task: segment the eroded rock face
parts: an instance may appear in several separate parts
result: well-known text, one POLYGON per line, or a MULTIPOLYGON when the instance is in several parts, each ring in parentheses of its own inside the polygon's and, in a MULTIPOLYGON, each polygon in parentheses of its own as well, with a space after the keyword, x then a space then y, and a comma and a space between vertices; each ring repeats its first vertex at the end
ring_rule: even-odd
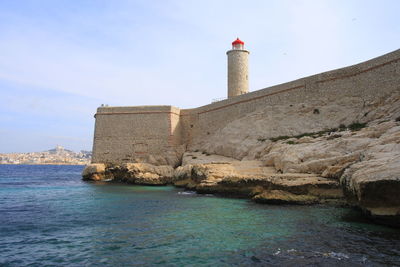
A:
POLYGON ((400 123, 395 120, 382 120, 372 122, 365 128, 355 132, 347 131, 338 133, 342 136, 335 138, 329 138, 333 135, 324 136, 316 138, 312 141, 288 144, 283 141, 273 145, 268 154, 262 157, 268 165, 273 166, 284 173, 298 172, 303 173, 314 173, 323 177, 340 180, 349 202, 362 208, 367 214, 375 219, 394 225, 400 226, 400 123))
POLYGON ((175 167, 176 167, 180 165, 182 156, 185 151, 185 147, 184 145, 180 145, 170 149, 161 154, 151 154, 136 158, 133 163, 146 163, 157 166, 162 166, 169 165, 175 167))
MULTIPOLYGON (((362 97, 339 97, 332 100, 320 101, 313 103, 300 103, 289 106, 283 105, 278 105, 266 106, 259 109, 233 121, 207 136, 200 136, 194 139, 188 148, 193 151, 197 150, 233 158, 240 160, 252 160, 257 159, 269 153, 270 145, 269 139, 274 137, 285 136, 293 136, 305 133, 317 132, 342 125, 349 125, 355 122, 366 123, 377 121, 393 121, 400 117, 400 86, 399 90, 392 93, 379 99, 370 100, 366 102, 362 97), (316 108, 319 112, 317 115, 313 112, 316 108)), ((371 138, 375 135, 381 134, 374 130, 365 137, 371 138)), ((300 141, 307 142, 308 137, 300 141)))
POLYGON ((345 172, 341 178, 341 183, 346 190, 346 194, 351 202, 352 201, 360 207, 370 216, 374 219, 400 227, 400 143, 389 144, 373 146, 364 152, 364 160, 350 166, 345 172))
POLYGON ((171 166, 167 165, 161 166, 156 166, 146 163, 127 163, 120 165, 111 165, 106 167, 104 164, 91 164, 87 166, 84 170, 82 174, 84 180, 101 181, 110 181, 125 182, 134 184, 149 185, 163 185, 171 183, 174 176, 174 170, 171 166))
MULTIPOLYGON (((200 137, 194 141, 189 148, 193 150, 197 149, 206 154, 217 154, 221 156, 230 157, 240 161, 259 160, 265 165, 284 175, 295 174, 308 174, 315 177, 320 177, 340 183, 349 202, 360 207, 368 214, 376 219, 383 220, 391 224, 400 226, 400 93, 400 89, 381 99, 375 99, 368 103, 359 98, 350 98, 336 99, 331 102, 319 103, 314 107, 321 111, 317 114, 311 113, 313 107, 301 104, 294 105, 290 108, 281 106, 266 107, 231 122, 224 127, 209 135, 200 137), (341 127, 339 125, 349 126, 358 121, 361 127, 341 127), (325 131, 333 126, 338 128, 333 131, 325 131), (359 108, 348 108, 350 104, 359 108)), ((276 191, 260 194, 256 199, 270 198, 275 199, 283 198, 288 194, 276 191)), ((220 186, 225 183, 231 178, 226 178, 216 183, 220 186)), ((204 183, 203 189, 211 187, 204 183)), ((285 177, 278 178, 285 182, 285 177)), ((285 189, 284 192, 293 193, 285 189)))
POLYGON ((105 172, 106 167, 105 164, 90 164, 86 166, 85 167, 82 173, 83 180, 101 181, 106 179, 105 172))
POLYGON ((179 167, 175 171, 175 185, 184 187, 202 193, 214 193, 251 198, 256 201, 267 203, 286 203, 309 204, 343 199, 343 195, 342 190, 337 180, 327 179, 313 174, 291 173, 282 174, 277 172, 275 168, 266 166, 262 161, 240 161, 212 155, 198 154, 194 156, 192 151, 186 154, 195 157, 195 161, 183 161, 191 164, 179 167), (278 201, 277 194, 280 191, 280 198, 278 201))
POLYGON ((269 107, 232 122, 222 129, 204 139, 194 141, 190 151, 184 152, 181 165, 174 170, 171 166, 156 166, 145 163, 130 163, 119 166, 105 166, 101 164, 92 164, 86 167, 82 175, 85 179, 98 180, 111 179, 128 183, 161 185, 170 183, 204 193, 218 193, 251 198, 255 201, 263 203, 274 203, 309 204, 330 201, 339 201, 344 199, 343 193, 349 203, 359 206, 371 217, 387 224, 400 226, 400 97, 398 93, 384 100, 366 104, 357 99, 350 100, 361 107, 349 111, 339 105, 342 100, 319 107, 321 114, 327 113, 327 117, 319 118, 309 114, 311 107, 297 107, 292 110, 282 107, 282 113, 276 110, 269 112, 269 107), (333 131, 319 131, 333 122, 348 125, 356 119, 367 124, 359 129, 339 128, 333 131), (306 134, 302 137, 292 137, 278 138, 272 142, 269 138, 280 134, 287 135, 306 134), (316 134, 301 132, 308 127, 312 133, 315 130, 320 132, 316 134), (271 124, 272 121, 279 121, 279 125, 271 124))
POLYGON ((310 195, 297 195, 290 193, 286 191, 278 190, 270 190, 257 195, 253 197, 254 201, 259 203, 276 204, 311 204, 318 203, 318 198, 314 196, 310 195))
POLYGON ((122 166, 122 168, 126 169, 126 176, 123 177, 122 181, 124 181, 136 184, 151 185, 164 185, 172 182, 173 175, 175 170, 169 165, 159 166, 155 166, 150 164, 144 163, 129 163, 122 166))

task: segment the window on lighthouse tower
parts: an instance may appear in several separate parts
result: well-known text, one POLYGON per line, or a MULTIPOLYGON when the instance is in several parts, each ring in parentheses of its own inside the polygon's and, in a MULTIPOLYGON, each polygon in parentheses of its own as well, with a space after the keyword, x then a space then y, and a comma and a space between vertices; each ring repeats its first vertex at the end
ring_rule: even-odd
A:
POLYGON ((233 47, 234 50, 243 50, 243 45, 241 44, 234 44, 233 47))

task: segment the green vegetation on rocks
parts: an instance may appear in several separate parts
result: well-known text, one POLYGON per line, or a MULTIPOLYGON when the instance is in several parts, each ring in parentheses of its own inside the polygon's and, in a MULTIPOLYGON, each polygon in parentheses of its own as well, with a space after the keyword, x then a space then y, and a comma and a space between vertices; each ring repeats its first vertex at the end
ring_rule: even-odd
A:
MULTIPOLYGON (((275 142, 292 138, 300 139, 300 138, 308 136, 314 138, 320 137, 326 134, 329 134, 335 132, 339 132, 347 130, 356 131, 358 131, 367 126, 367 123, 363 123, 355 122, 347 126, 343 124, 339 125, 339 127, 335 128, 328 129, 316 132, 304 133, 298 135, 290 136, 281 136, 269 138, 270 141, 275 142)), ((266 138, 258 138, 258 141, 263 142, 267 140, 266 138)), ((286 143, 291 144, 295 144, 295 142, 293 141, 289 141, 286 143)), ((340 137, 339 135, 335 135, 335 138, 340 137)))

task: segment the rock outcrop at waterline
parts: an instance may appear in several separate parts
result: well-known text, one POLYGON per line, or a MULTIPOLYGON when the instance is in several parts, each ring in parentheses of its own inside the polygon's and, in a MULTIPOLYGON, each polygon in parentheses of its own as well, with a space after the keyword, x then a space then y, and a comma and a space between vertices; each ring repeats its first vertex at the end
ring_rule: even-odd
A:
POLYGON ((83 172, 84 179, 95 180, 109 180, 140 184, 162 185, 172 184, 205 193, 217 193, 251 198, 255 201, 266 203, 288 203, 305 204, 343 200, 364 210, 367 215, 382 222, 400 226, 400 89, 366 104, 346 117, 349 111, 337 103, 326 103, 313 110, 300 105, 295 114, 293 110, 272 113, 283 118, 278 120, 267 112, 270 107, 250 113, 244 117, 233 121, 214 133, 194 140, 183 155, 181 167, 174 168, 170 166, 157 166, 147 163, 129 163, 117 165, 91 164, 83 172), (322 128, 324 120, 332 120, 331 115, 338 124, 335 128, 322 128), (300 131, 305 126, 295 122, 294 117, 299 122, 307 123, 309 132, 300 131), (283 135, 272 135, 274 129, 283 135), (349 121, 349 117, 358 120, 349 121), (279 120, 279 125, 272 124, 279 120))
POLYGON ((106 178, 106 166, 103 164, 90 164, 86 166, 82 173, 83 180, 102 181, 103 181, 109 178, 106 178))
POLYGON ((162 185, 171 184, 173 180, 174 174, 174 170, 171 166, 167 165, 163 166, 155 166, 150 164, 144 163, 127 163, 120 165, 111 165, 107 166, 104 164, 91 164, 87 166, 84 170, 82 174, 84 180, 99 181, 108 181, 123 182, 135 184, 146 185, 162 185))
POLYGON ((204 151, 186 151, 182 159, 182 165, 174 169, 170 166, 156 166, 145 163, 131 163, 119 165, 90 164, 85 169, 82 176, 87 180, 109 180, 136 184, 155 185, 172 184, 202 193, 215 193, 250 198, 259 203, 285 204, 309 204, 325 202, 344 202, 360 207, 371 217, 385 223, 400 226, 400 118, 383 118, 367 123, 353 124, 315 133, 309 133, 293 137, 288 136, 266 140, 257 140, 264 149, 259 152, 256 160, 240 160, 219 155, 214 155, 204 151))
POLYGON ((195 189, 199 192, 214 192, 249 197, 259 202, 278 203, 314 203, 342 199, 363 209, 368 215, 377 219, 388 219, 394 224, 400 225, 399 183, 400 71, 400 49, 359 64, 318 74, 245 94, 192 109, 184 109, 168 106, 103 107, 97 109, 92 162, 110 164, 104 168, 104 174, 94 172, 94 179, 108 179, 140 184, 173 184, 195 189), (176 168, 165 173, 158 168, 166 169, 162 165, 169 165, 176 168), (134 171, 127 164, 146 163, 151 165, 138 165, 134 171))
POLYGON ((144 185, 161 185, 170 184, 203 193, 214 193, 232 196, 252 198, 255 202, 266 203, 311 204, 332 201, 340 201, 343 197, 343 192, 338 181, 309 174, 294 173, 286 174, 278 173, 271 167, 265 167, 261 161, 239 161, 228 158, 222 161, 214 161, 224 157, 209 155, 205 156, 200 153, 190 152, 185 154, 184 158, 192 158, 194 154, 198 154, 197 158, 200 163, 193 162, 186 160, 187 164, 174 169, 169 166, 155 166, 148 164, 124 164, 120 166, 110 166, 104 169, 103 173, 94 172, 92 177, 87 175, 88 169, 97 170, 89 165, 85 171, 84 179, 89 180, 99 181, 98 177, 102 177, 101 181, 113 181, 144 185))
POLYGON ((194 190, 201 193, 214 193, 251 198, 257 202, 270 203, 277 203, 308 204, 340 199, 343 195, 338 181, 328 179, 311 174, 294 173, 286 174, 279 173, 272 167, 268 167, 261 161, 240 161, 228 158, 225 160, 214 160, 214 156, 200 153, 191 152, 184 155, 184 160, 187 164, 176 169, 174 185, 180 186, 194 190))

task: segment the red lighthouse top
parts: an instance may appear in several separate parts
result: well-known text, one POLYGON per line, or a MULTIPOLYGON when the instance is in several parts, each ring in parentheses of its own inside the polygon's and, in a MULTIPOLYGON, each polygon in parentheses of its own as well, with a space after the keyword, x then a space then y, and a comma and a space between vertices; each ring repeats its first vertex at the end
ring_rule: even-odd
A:
POLYGON ((232 43, 233 47, 235 45, 244 45, 244 42, 242 41, 238 38, 233 42, 232 43))
POLYGON ((232 49, 235 50, 243 50, 244 48, 244 42, 242 41, 238 38, 233 42, 232 43, 232 49))

